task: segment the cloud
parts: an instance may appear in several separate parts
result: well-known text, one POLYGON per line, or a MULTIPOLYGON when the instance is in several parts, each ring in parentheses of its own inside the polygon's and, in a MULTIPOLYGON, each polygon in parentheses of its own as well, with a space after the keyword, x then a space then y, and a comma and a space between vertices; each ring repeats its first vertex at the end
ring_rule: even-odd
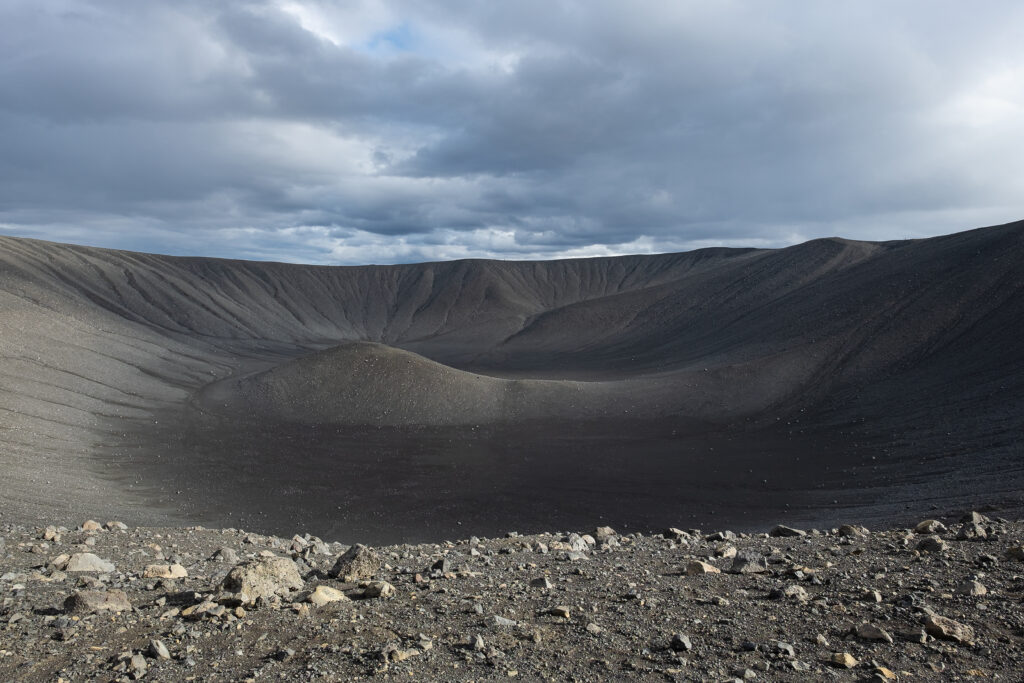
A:
POLYGON ((608 1, 485 3, 371 1, 117 2, 11 0, 0 9, 0 230, 6 233, 140 250, 329 263, 390 262, 471 257, 536 258, 675 250, 714 245, 780 246, 822 235, 883 239, 931 235, 1024 217, 1024 157, 1007 153, 1024 143, 1024 46, 1012 30, 1024 17, 1017 3, 883 2, 808 5, 789 1, 615 3, 608 1))

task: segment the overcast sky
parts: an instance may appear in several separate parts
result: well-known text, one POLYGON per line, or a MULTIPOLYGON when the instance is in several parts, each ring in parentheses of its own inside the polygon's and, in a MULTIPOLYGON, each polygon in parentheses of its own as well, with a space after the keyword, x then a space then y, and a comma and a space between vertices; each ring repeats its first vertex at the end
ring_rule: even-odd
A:
POLYGON ((894 1, 842 2, 663 0, 370 1, 4 0, 0 4, 0 233, 143 251, 323 263, 387 263, 472 257, 537 258, 674 251, 704 246, 782 246, 821 236, 888 240, 927 236, 1024 218, 1024 2, 894 1))

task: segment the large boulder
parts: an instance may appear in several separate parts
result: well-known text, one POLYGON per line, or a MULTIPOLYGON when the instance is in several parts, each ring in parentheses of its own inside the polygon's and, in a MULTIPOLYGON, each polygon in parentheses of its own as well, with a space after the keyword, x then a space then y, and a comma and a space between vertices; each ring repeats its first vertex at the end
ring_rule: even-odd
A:
POLYGON ((329 573, 333 577, 346 581, 358 581, 372 579, 380 569, 382 562, 379 555, 373 548, 360 544, 356 544, 349 548, 345 553, 338 557, 329 573))
POLYGON ((291 559, 283 557, 260 557, 235 566, 224 579, 222 585, 224 590, 234 594, 244 604, 251 604, 258 600, 287 595, 289 592, 303 588, 304 583, 296 565, 291 559))

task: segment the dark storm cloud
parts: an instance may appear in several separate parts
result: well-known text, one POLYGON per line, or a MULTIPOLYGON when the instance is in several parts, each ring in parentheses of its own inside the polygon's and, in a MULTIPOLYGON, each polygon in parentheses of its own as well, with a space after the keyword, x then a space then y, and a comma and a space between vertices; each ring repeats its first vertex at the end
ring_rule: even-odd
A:
POLYGON ((717 244, 776 246, 827 234, 876 239, 922 236, 1015 219, 1024 216, 1024 161, 1008 152, 1024 142, 1024 43, 1016 30, 1024 16, 1016 3, 864 2, 844 5, 785 2, 513 2, 67 2, 34 0, 6 2, 0 12, 0 225, 5 233, 158 251, 329 262, 396 261, 469 256, 534 257, 670 250, 717 244))

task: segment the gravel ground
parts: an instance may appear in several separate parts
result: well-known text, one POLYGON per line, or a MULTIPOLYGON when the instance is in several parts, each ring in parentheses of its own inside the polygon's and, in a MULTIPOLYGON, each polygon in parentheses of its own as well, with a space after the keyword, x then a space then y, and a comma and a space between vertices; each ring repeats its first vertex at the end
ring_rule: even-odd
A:
POLYGON ((871 531, 857 526, 805 531, 781 526, 761 535, 670 529, 661 535, 620 535, 610 529, 373 548, 328 543, 311 536, 269 537, 237 530, 128 528, 118 523, 87 522, 72 529, 0 525, 0 680, 349 680, 371 677, 386 680, 667 680, 674 681, 773 680, 1020 680, 1024 665, 1024 524, 975 514, 922 522, 917 528, 871 531))

